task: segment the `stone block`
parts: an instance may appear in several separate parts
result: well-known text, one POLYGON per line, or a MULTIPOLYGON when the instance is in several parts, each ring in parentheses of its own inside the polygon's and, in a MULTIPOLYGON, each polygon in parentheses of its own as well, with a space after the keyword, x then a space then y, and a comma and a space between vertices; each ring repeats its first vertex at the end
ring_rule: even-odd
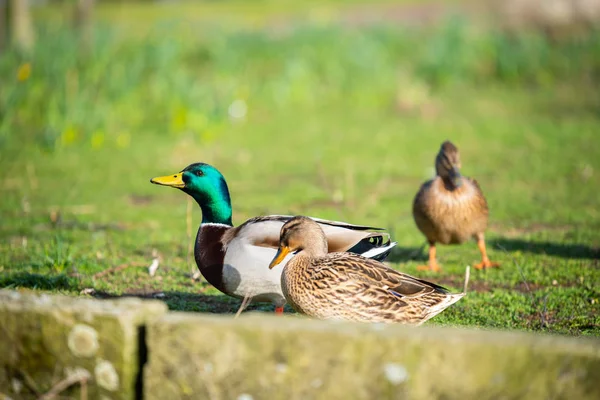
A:
POLYGON ((147 341, 150 351, 144 375, 145 399, 172 399, 251 400, 274 399, 467 399, 600 399, 600 341, 596 339, 576 338, 535 334, 433 327, 410 327, 394 325, 372 325, 310 320, 295 316, 247 315, 234 319, 229 316, 205 316, 180 313, 169 313, 149 324, 147 330, 147 341))
POLYGON ((144 323, 166 312, 166 305, 157 301, 144 301, 132 298, 116 300, 97 300, 14 291, 0 290, 0 393, 13 399, 23 399, 36 398, 62 386, 69 386, 61 394, 79 398, 82 390, 91 398, 108 399, 133 399, 141 383, 139 373, 143 347, 144 323))

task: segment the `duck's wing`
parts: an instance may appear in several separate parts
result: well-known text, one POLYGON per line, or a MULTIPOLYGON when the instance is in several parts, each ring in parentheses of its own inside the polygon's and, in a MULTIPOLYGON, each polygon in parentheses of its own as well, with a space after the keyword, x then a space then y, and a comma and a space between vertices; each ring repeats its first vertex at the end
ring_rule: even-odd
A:
POLYGON ((436 315, 462 298, 466 293, 449 293, 447 289, 439 285, 398 272, 374 260, 347 253, 331 253, 324 257, 314 260, 311 268, 307 269, 309 286, 312 295, 316 302, 323 302, 325 307, 333 305, 350 318, 366 321, 401 322, 419 325, 436 315))
MULTIPOLYGON (((386 232, 374 232, 374 230, 382 230, 382 228, 351 224, 337 221, 332 221, 310 217, 321 226, 327 239, 329 252, 344 252, 348 251, 366 257, 383 260, 397 243, 390 241, 390 235, 386 232)), ((294 216, 270 215, 252 218, 241 225, 228 231, 223 237, 223 244, 227 247, 232 240, 243 240, 255 246, 277 248, 279 243, 281 229, 282 225, 294 216)))
POLYGON ((476 194, 474 203, 478 210, 482 213, 488 214, 489 212, 487 201, 483 192, 477 180, 473 178, 466 178, 467 180, 472 186, 476 194))
MULTIPOLYGON (((432 207, 431 194, 431 188, 434 181, 431 180, 424 183, 420 188, 413 200, 412 211, 413 217, 418 228, 424 233, 430 231, 430 227, 434 225, 434 218, 431 214, 432 208, 434 211, 436 207, 432 207)), ((427 235, 425 236, 432 236, 431 234, 427 235)))
POLYGON ((340 282, 344 281, 365 283, 374 287, 378 287, 390 292, 395 296, 404 297, 417 297, 432 293, 447 294, 449 293, 448 289, 434 283, 424 280, 416 278, 412 276, 395 270, 375 260, 362 257, 358 255, 347 253, 331 253, 323 257, 318 259, 316 264, 314 270, 323 276, 319 279, 329 280, 336 279, 340 282))

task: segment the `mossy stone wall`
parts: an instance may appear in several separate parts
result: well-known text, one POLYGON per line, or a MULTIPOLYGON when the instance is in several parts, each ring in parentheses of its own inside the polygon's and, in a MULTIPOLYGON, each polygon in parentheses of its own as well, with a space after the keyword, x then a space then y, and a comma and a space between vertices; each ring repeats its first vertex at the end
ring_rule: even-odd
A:
POLYGON ((132 298, 115 301, 108 301, 22 293, 14 291, 0 291, 0 392, 14 399, 37 398, 59 384, 73 379, 78 381, 65 392, 69 395, 79 397, 82 379, 86 381, 84 390, 90 398, 115 399, 134 399, 139 369, 139 346, 141 329, 152 319, 166 312, 166 305, 157 301, 144 301, 132 298))
POLYGON ((600 399, 600 340, 535 334, 435 327, 414 328, 396 325, 373 325, 311 320, 293 315, 281 316, 247 313, 236 319, 229 315, 218 316, 168 311, 163 302, 134 299, 98 300, 0 290, 0 399, 34 399, 55 390, 64 396, 93 399, 209 399, 213 400, 312 399, 600 399))
POLYGON ((309 320, 293 316, 285 317, 258 315, 245 315, 236 320, 229 317, 168 313, 148 327, 149 362, 145 372, 145 393, 147 399, 181 398, 186 399, 390 399, 600 399, 600 341, 592 339, 580 339, 531 334, 443 328, 369 325, 309 320))

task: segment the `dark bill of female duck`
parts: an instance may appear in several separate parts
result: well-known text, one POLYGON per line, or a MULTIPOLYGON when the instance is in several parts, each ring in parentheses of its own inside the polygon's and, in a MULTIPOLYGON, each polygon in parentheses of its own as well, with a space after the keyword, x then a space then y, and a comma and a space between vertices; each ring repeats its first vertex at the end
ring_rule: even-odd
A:
MULTIPOLYGON (((195 163, 174 174, 153 178, 152 183, 176 188, 186 193, 196 200, 202 211, 202 221, 196 237, 194 255, 198 268, 207 281, 225 294, 241 299, 250 298, 255 302, 272 302, 276 307, 276 311, 281 312, 286 300, 281 291, 281 269, 269 270, 267 267, 278 249, 280 228, 293 216, 277 215, 269 215, 252 218, 234 228, 232 221, 232 206, 228 187, 224 177, 215 167, 204 163, 195 163)), ((385 259, 396 244, 390 240, 389 234, 378 228, 313 218, 325 233, 330 251, 350 252, 379 260, 385 259)), ((282 261, 292 258, 290 253, 282 261)))

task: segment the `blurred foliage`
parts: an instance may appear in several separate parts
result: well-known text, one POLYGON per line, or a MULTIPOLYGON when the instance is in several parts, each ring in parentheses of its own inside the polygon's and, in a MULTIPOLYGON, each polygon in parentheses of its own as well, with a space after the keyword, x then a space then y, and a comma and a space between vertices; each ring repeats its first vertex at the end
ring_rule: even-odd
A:
POLYGON ((15 51, 5 53, 0 59, 0 119, 0 146, 11 136, 24 140, 33 140, 47 150, 74 145, 127 147, 135 133, 177 135, 192 131, 199 140, 211 140, 221 133, 230 119, 243 119, 248 108, 268 110, 301 106, 319 108, 343 98, 356 99, 356 105, 389 106, 399 91, 424 93, 446 85, 476 85, 497 82, 513 85, 549 85, 569 81, 595 86, 600 79, 600 32, 594 31, 585 36, 554 43, 540 34, 531 33, 516 36, 496 31, 479 29, 457 16, 433 30, 379 26, 359 30, 337 26, 300 28, 290 33, 262 31, 192 31, 183 36, 159 27, 145 38, 120 37, 113 27, 97 27, 92 52, 80 52, 77 35, 67 29, 50 26, 38 27, 39 40, 32 54, 25 56, 15 51), (365 80, 372 90, 364 91, 365 80))

